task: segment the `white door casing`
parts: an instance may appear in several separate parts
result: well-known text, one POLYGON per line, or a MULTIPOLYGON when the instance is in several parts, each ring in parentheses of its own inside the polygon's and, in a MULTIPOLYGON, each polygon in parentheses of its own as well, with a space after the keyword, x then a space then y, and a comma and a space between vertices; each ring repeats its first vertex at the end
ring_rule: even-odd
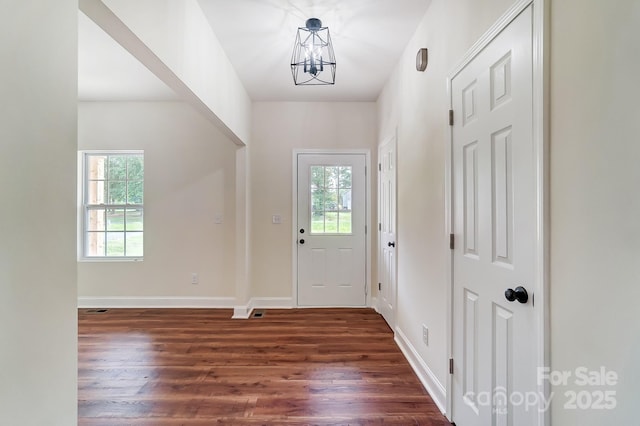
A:
POLYGON ((365 306, 367 302, 366 243, 366 156, 362 154, 325 154, 297 153, 297 225, 296 229, 297 273, 297 306, 324 306, 328 307, 365 306))
POLYGON ((455 118, 452 130, 452 231, 456 239, 452 257, 452 351, 454 366, 451 384, 451 418, 458 426, 511 425, 526 426, 540 424, 544 414, 538 412, 545 395, 539 395, 539 405, 531 406, 518 402, 521 396, 538 393, 537 373, 540 338, 539 309, 533 302, 539 286, 537 271, 539 208, 538 204, 537 155, 534 139, 533 100, 533 6, 529 5, 462 67, 451 79, 452 110, 455 118), (505 291, 523 286, 530 296, 525 303, 506 300, 505 291))
POLYGON ((396 248, 397 244, 396 237, 396 208, 397 204, 396 187, 396 175, 397 145, 395 136, 379 147, 378 156, 379 161, 378 174, 378 219, 379 223, 378 230, 378 278, 379 282, 378 305, 378 310, 393 330, 395 326, 397 281, 396 268, 397 263, 396 248))

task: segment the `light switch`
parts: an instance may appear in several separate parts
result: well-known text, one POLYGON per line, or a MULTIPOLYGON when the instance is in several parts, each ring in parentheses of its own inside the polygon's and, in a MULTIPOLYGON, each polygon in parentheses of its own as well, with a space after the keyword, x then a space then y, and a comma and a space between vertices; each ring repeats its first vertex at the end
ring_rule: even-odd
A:
POLYGON ((280 224, 282 223, 282 219, 281 215, 273 215, 272 218, 272 223, 275 224, 280 224))
POLYGON ((223 215, 219 213, 214 216, 214 220, 215 224, 222 224, 223 222, 223 215))

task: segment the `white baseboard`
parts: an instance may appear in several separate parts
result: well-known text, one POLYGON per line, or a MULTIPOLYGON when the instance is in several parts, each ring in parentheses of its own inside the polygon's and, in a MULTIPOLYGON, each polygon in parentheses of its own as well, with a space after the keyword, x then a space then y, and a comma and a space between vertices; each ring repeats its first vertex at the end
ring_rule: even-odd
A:
POLYGON ((232 319, 246 319, 250 318, 253 308, 250 301, 249 304, 244 306, 234 306, 234 310, 233 314, 232 319))
POLYGON ((112 297, 78 297, 77 302, 77 307, 82 309, 91 308, 191 308, 234 309, 233 318, 249 318, 253 309, 291 309, 293 306, 292 298, 273 298, 269 297, 261 298, 252 298, 246 306, 236 304, 236 299, 232 297, 124 297, 114 296, 112 297))
POLYGON ((289 309, 293 308, 293 298, 287 298, 265 297, 259 298, 251 298, 248 304, 243 306, 235 306, 234 309, 233 319, 246 319, 250 318, 251 314, 254 309, 289 309))
POLYGON ((233 308, 235 304, 235 298, 231 297, 78 297, 77 308, 224 308, 226 309, 233 308))
POLYGON ((395 340, 401 350, 421 382, 434 401, 437 406, 444 415, 446 415, 446 390, 430 369, 399 327, 396 327, 395 334, 395 340))
POLYGON ((254 309, 291 309, 294 307, 293 303, 293 299, 290 297, 259 297, 251 299, 251 304, 254 309))
POLYGON ((378 306, 378 300, 376 297, 372 297, 371 300, 371 308, 375 310, 378 313, 380 313, 378 306))

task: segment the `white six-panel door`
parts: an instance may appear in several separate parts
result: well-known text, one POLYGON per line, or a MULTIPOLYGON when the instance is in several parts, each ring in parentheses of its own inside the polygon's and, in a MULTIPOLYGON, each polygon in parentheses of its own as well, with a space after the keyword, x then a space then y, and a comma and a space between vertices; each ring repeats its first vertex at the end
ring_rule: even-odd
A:
POLYGON ((535 326, 534 288, 536 224, 535 156, 533 143, 532 70, 532 7, 529 6, 499 34, 450 81, 454 119, 452 138, 453 171, 452 176, 455 247, 453 255, 453 420, 459 426, 533 426, 538 419, 538 406, 529 407, 521 398, 536 392, 536 349, 537 330, 535 326), (523 294, 517 287, 523 287, 528 293, 528 301, 523 294))
POLYGON ((366 179, 365 174, 366 156, 362 154, 312 154, 300 153, 297 157, 297 260, 297 294, 299 306, 320 306, 341 307, 366 305, 366 179))
POLYGON ((378 153, 379 163, 378 201, 379 205, 378 212, 379 223, 378 276, 379 280, 378 309, 393 330, 395 326, 396 286, 396 268, 397 262, 396 251, 396 142, 395 137, 380 146, 378 153))

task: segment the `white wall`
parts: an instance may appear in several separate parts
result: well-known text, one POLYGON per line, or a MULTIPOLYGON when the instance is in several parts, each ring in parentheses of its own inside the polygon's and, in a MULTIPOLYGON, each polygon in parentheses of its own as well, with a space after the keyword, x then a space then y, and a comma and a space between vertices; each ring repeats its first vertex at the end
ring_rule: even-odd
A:
POLYGON ((580 366, 598 370, 602 366, 619 374, 617 387, 570 387, 577 391, 612 390, 617 392, 617 410, 563 410, 565 387, 555 388, 558 403, 552 409, 554 425, 638 424, 637 404, 640 393, 640 320, 637 315, 640 296, 640 166, 640 108, 637 100, 640 94, 636 81, 640 75, 640 47, 637 30, 640 26, 640 2, 633 0, 606 2, 595 0, 551 1, 552 46, 551 51, 551 269, 552 369, 573 371, 580 366))
POLYGON ((441 387, 445 385, 448 365, 446 323, 448 283, 446 279, 446 262, 448 235, 445 226, 445 193, 444 180, 445 150, 448 134, 448 109, 446 78, 473 44, 511 4, 512 0, 493 0, 489 1, 465 0, 455 1, 433 0, 425 16, 378 100, 379 132, 381 142, 392 136, 397 125, 398 137, 398 227, 397 240, 398 274, 397 326, 426 363, 441 387), (422 47, 429 48, 429 63, 425 73, 415 71, 415 54, 422 47), (429 326, 429 347, 422 343, 422 324, 429 326))
MULTIPOLYGON (((634 405, 640 390, 640 322, 635 315, 640 294, 640 272, 635 265, 640 255, 640 198, 637 194, 640 183, 640 143, 640 115, 634 83, 640 73, 640 49, 636 30, 640 25, 640 2, 625 0, 612 4, 594 0, 551 1, 551 130, 550 134, 551 214, 551 369, 575 372, 578 367, 613 370, 621 377, 618 385, 612 388, 569 386, 576 391, 616 390, 618 405, 615 410, 566 410, 566 387, 556 387, 552 412, 553 425, 636 424, 634 405)), ((513 3, 509 0, 459 1, 433 0, 425 17, 379 99, 380 139, 388 137, 398 125, 398 191, 399 327, 441 383, 446 381, 446 295, 445 260, 447 243, 444 218, 444 149, 448 137, 446 77, 471 45, 513 3), (425 74, 414 71, 414 56, 419 47, 429 47, 429 66, 425 74), (430 347, 421 344, 421 323, 430 327, 430 347)))
POLYGON ((145 154, 145 201, 144 224, 145 229, 144 262, 82 262, 78 264, 78 289, 80 298, 120 297, 137 298, 172 297, 197 299, 202 298, 235 298, 235 145, 188 104, 177 102, 81 102, 78 106, 78 150, 120 149, 143 149, 145 154), (191 284, 191 272, 199 273, 199 285, 191 284), (222 215, 223 224, 214 224, 215 215, 222 215))
MULTIPOLYGON (((372 164, 375 164, 377 154, 376 141, 376 109, 374 103, 349 103, 259 102, 254 104, 252 115, 252 144, 250 148, 251 185, 251 214, 252 249, 251 258, 252 293, 254 297, 292 297, 292 292, 292 193, 292 169, 293 149, 371 149, 372 164), (282 215, 282 225, 273 225, 271 221, 273 214, 282 215)), ((372 211, 372 223, 375 223, 375 197, 369 207, 372 211)), ((376 182, 372 180, 372 191, 375 195, 376 182)))
POLYGON ((162 61, 220 120, 242 143, 248 144, 251 132, 250 124, 251 101, 236 73, 196 0, 139 0, 135 2, 124 0, 105 0, 104 2, 162 61))
POLYGON ((74 425, 77 417, 77 348, 75 237, 75 201, 77 49, 77 2, 69 0, 56 1, 28 0, 0 3, 0 61, 2 65, 0 84, 0 403, 0 425, 74 425))

